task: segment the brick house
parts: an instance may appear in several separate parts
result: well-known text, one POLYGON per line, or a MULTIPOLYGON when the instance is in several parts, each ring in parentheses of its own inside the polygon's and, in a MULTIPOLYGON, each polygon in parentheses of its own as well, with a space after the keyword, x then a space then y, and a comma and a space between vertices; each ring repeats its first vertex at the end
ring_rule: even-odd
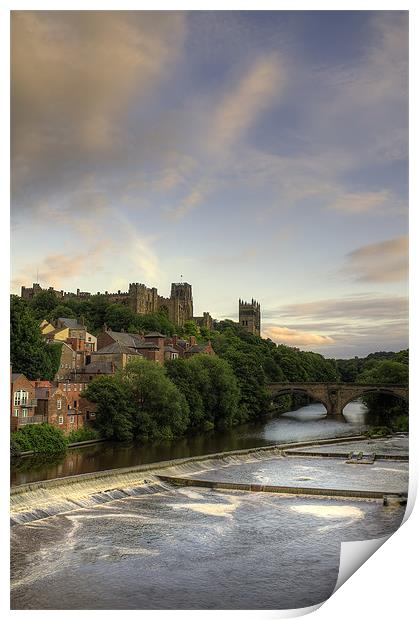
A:
POLYGON ((200 354, 204 354, 212 356, 215 356, 216 354, 212 347, 211 341, 209 341, 205 344, 196 344, 190 347, 185 353, 185 357, 188 358, 194 356, 192 355, 200 354))
POLYGON ((61 429, 66 434, 83 426, 83 415, 79 413, 78 407, 73 407, 74 403, 69 400, 68 396, 61 387, 53 387, 49 388, 43 387, 36 388, 37 406, 38 412, 43 415, 48 423, 61 429))
POLYGON ((46 421, 43 416, 38 414, 37 409, 37 404, 34 384, 21 373, 11 373, 11 388, 10 392, 11 418, 11 432, 15 431, 28 424, 41 423, 46 421))

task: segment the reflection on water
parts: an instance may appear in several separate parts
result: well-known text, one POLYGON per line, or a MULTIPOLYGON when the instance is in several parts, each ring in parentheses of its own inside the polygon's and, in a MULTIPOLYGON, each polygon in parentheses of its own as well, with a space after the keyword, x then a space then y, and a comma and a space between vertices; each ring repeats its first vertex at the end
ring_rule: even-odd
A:
POLYGON ((108 442, 71 450, 63 456, 51 458, 33 457, 29 459, 22 459, 11 467, 11 481, 13 486, 35 481, 92 472, 207 454, 258 447, 266 445, 355 434, 365 429, 366 417, 366 408, 359 402, 352 402, 345 408, 344 413, 347 423, 325 419, 326 412, 324 406, 318 403, 309 405, 276 418, 261 421, 255 424, 242 425, 228 431, 207 433, 180 439, 175 441, 150 444, 108 442))

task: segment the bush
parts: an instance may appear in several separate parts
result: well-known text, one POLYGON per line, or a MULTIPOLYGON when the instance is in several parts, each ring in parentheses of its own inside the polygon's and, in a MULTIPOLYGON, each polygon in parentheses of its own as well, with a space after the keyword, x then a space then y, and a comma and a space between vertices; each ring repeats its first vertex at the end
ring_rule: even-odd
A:
POLYGON ((38 453, 51 454, 63 452, 67 449, 67 441, 63 432, 59 429, 49 424, 40 424, 28 425, 24 427, 16 432, 12 433, 12 440, 19 451, 33 451, 38 453))
POLYGON ((16 458, 20 456, 21 451, 15 439, 14 434, 12 434, 10 438, 10 452, 11 458, 16 458))
POLYGON ((68 444, 96 439, 100 439, 100 433, 96 430, 92 428, 88 427, 84 427, 79 429, 71 431, 67 437, 68 444))

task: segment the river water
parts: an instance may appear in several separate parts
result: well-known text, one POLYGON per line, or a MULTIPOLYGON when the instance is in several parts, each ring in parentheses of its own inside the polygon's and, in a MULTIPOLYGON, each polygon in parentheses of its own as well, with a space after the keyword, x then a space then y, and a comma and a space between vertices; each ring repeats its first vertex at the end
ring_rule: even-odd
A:
MULTIPOLYGON (((405 508, 394 502, 384 507, 381 501, 327 496, 312 497, 176 486, 154 482, 128 497, 83 506, 73 484, 63 487, 62 493, 73 505, 64 513, 12 527, 11 552, 11 609, 286 609, 310 606, 323 602, 333 593, 338 574, 341 542, 385 537, 395 531, 402 521, 405 508)), ((174 474, 206 479, 331 488, 361 489, 406 492, 408 467, 405 461, 378 460, 372 465, 345 464, 345 459, 294 454, 286 457, 259 454, 253 458, 212 460, 196 464, 174 466, 174 474)), ((321 419, 322 411, 319 405, 312 405, 260 425, 235 429, 235 435, 211 435, 206 453, 230 449, 234 439, 234 449, 306 439, 356 433, 363 427, 365 411, 355 403, 347 413, 352 422, 345 424, 321 419)), ((146 462, 140 459, 158 460, 158 447, 139 455, 140 448, 132 445, 125 448, 127 454, 110 451, 126 464, 146 462)), ((99 453, 88 469, 115 467, 115 463, 99 453)), ((190 455, 180 448, 165 446, 164 458, 190 455)), ((198 450, 187 440, 182 449, 198 450)), ((116 472, 114 485, 122 477, 116 472)))
POLYGON ((18 485, 36 481, 92 472, 207 454, 252 448, 268 445, 355 434, 364 430, 368 414, 366 408, 359 402, 353 402, 346 406, 344 413, 347 423, 325 419, 326 411, 322 404, 317 403, 306 406, 278 417, 236 427, 228 431, 207 433, 183 438, 175 441, 149 444, 108 442, 70 450, 64 456, 44 457, 37 456, 21 459, 11 467, 11 485, 18 485))

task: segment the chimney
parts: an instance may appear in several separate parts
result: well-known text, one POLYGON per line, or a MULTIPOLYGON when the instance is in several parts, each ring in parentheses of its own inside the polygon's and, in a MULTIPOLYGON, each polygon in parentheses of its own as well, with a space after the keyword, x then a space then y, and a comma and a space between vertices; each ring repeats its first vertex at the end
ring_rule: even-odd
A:
POLYGON ((196 337, 192 335, 189 338, 189 345, 192 346, 196 345, 196 337))
POLYGON ((176 334, 175 333, 172 337, 172 341, 173 345, 177 345, 178 335, 176 334))

